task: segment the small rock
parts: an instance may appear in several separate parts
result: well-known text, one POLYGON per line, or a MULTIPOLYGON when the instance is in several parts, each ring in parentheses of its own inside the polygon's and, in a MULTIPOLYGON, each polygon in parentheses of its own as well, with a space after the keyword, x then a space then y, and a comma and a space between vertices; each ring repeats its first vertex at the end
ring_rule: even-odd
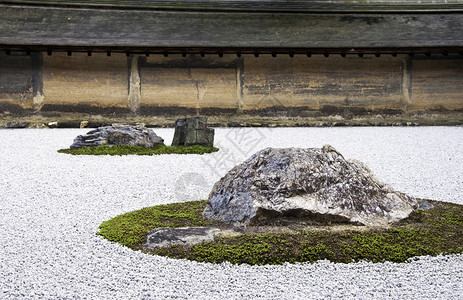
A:
POLYGON ((80 135, 75 138, 73 144, 69 147, 73 148, 90 147, 105 145, 109 146, 120 145, 142 146, 148 148, 153 148, 158 145, 163 143, 164 141, 161 137, 157 136, 153 130, 140 125, 130 126, 132 125, 111 125, 113 126, 100 127, 94 130, 89 131, 86 135, 80 135))
POLYGON ((147 236, 147 240, 144 246, 151 247, 164 247, 174 245, 192 245, 213 240, 215 236, 221 229, 206 227, 183 227, 181 228, 156 228, 148 232, 147 236))
POLYGON ((425 200, 418 200, 418 203, 419 209, 423 210, 427 210, 435 207, 434 206, 432 203, 431 203, 425 200))
POLYGON ((5 128, 26 128, 28 127, 30 123, 29 122, 21 121, 10 121, 12 122, 8 122, 5 124, 5 128))
POLYGON ((50 128, 58 128, 58 122, 50 122, 46 125, 50 128))
POLYGON ((48 128, 49 127, 42 123, 34 123, 32 124, 31 125, 30 123, 29 128, 40 129, 48 128))

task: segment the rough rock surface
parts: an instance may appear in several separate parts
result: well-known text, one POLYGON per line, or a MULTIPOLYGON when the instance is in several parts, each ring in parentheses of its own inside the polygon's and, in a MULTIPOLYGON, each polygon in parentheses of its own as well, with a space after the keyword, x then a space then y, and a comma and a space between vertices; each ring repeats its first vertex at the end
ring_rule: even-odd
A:
POLYGON ((144 246, 151 247, 164 247, 172 245, 192 245, 204 242, 213 240, 216 233, 220 231, 220 229, 207 227, 183 227, 179 228, 156 228, 148 232, 147 236, 147 240, 144 246))
POLYGON ((10 121, 12 122, 8 122, 5 124, 5 128, 27 128, 30 124, 29 122, 23 121, 10 121))
POLYGON ((110 146, 119 145, 125 145, 140 146, 148 148, 154 148, 156 145, 163 144, 164 140, 160 137, 156 135, 154 131, 141 125, 114 125, 110 126, 100 127, 94 130, 89 131, 86 135, 80 135, 75 138, 73 143, 70 148, 88 147, 106 145, 110 146))
POLYGON ((264 224, 272 219, 285 218, 317 219, 327 222, 349 222, 372 226, 386 226, 407 217, 418 205, 416 199, 405 194, 394 190, 390 186, 379 181, 363 163, 353 160, 347 160, 331 146, 325 145, 322 149, 316 148, 301 149, 293 148, 278 149, 267 148, 258 152, 241 164, 236 166, 214 185, 203 213, 205 217, 217 220, 238 227, 246 227, 247 225, 264 224))
POLYGON ((198 116, 194 117, 177 119, 175 125, 175 130, 173 139, 172 146, 183 146, 200 145, 204 146, 213 147, 214 139, 214 129, 207 127, 207 117, 203 116, 198 116))

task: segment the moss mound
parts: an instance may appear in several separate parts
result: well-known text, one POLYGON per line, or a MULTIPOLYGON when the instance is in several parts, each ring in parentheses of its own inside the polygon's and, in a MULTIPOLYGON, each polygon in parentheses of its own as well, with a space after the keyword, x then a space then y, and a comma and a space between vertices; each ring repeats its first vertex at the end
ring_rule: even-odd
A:
POLYGON ((198 145, 188 146, 181 146, 175 147, 163 145, 159 145, 152 149, 138 146, 122 145, 118 145, 114 146, 108 146, 88 147, 78 148, 62 149, 57 152, 62 153, 76 155, 149 155, 172 154, 202 154, 215 152, 219 150, 218 148, 214 147, 207 147, 198 145))
POLYGON ((333 232, 328 230, 320 231, 301 232, 294 234, 285 233, 245 234, 233 237, 222 237, 210 242, 189 246, 173 246, 161 248, 144 249, 143 246, 148 230, 159 227, 209 226, 224 227, 220 222, 204 219, 201 215, 207 201, 199 201, 155 206, 124 214, 104 222, 100 225, 98 234, 112 241, 137 250, 141 250, 151 254, 193 260, 202 262, 219 263, 226 261, 236 264, 246 263, 252 265, 293 263, 298 262, 312 262, 325 259, 335 262, 349 263, 364 260, 375 262, 404 262, 416 256, 463 253, 463 205, 427 200, 435 206, 431 209, 414 211, 409 217, 388 229, 379 229, 360 232, 354 231, 333 232))

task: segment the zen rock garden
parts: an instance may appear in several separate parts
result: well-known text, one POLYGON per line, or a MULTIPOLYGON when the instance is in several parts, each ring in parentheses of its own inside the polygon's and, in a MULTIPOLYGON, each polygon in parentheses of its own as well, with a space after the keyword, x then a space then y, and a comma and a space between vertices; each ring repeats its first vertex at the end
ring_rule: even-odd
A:
MULTIPOLYGON (((214 185, 207 200, 196 210, 197 218, 205 221, 205 223, 192 222, 168 227, 173 225, 150 226, 145 229, 143 239, 137 245, 148 252, 171 247, 195 247, 242 235, 255 236, 262 234, 294 234, 316 230, 327 230, 332 233, 338 231, 351 231, 386 230, 408 217, 416 210, 434 208, 430 202, 416 199, 391 187, 377 179, 368 167, 359 161, 346 159, 336 149, 328 144, 320 148, 267 148, 259 151, 242 163, 234 167, 214 185)), ((169 147, 164 144, 164 139, 158 136, 153 130, 140 125, 113 125, 98 128, 76 138, 70 148, 80 148, 106 146, 113 150, 112 146, 125 145, 154 149, 169 147)), ((174 135, 171 148, 181 149, 196 145, 213 148, 214 138, 214 129, 207 128, 207 117, 197 116, 176 120, 174 135)))
POLYGON ((282 227, 295 224, 314 225, 322 225, 341 224, 364 225, 368 227, 386 227, 407 217, 420 206, 416 199, 392 188, 375 177, 367 166, 357 160, 347 160, 329 144, 321 148, 312 148, 306 149, 288 148, 284 149, 266 148, 254 154, 248 159, 231 170, 215 184, 209 196, 203 216, 229 225, 233 230, 228 229, 223 233, 217 228, 159 228, 151 230, 147 236, 146 247, 159 247, 178 244, 189 245, 215 239, 217 235, 238 234, 242 232, 249 232, 249 228, 255 228, 273 226, 282 227))

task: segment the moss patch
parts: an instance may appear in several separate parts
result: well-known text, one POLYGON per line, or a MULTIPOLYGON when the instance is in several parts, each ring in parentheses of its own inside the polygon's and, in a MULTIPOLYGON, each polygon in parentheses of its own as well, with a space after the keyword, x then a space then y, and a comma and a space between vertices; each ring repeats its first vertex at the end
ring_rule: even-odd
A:
POLYGON ((120 215, 101 224, 98 234, 112 241, 137 250, 142 250, 150 254, 166 256, 173 258, 184 258, 201 262, 220 263, 226 261, 237 264, 245 263, 253 265, 272 264, 281 264, 287 262, 313 262, 324 259, 345 263, 363 260, 378 262, 390 261, 395 262, 404 262, 415 256, 463 253, 463 205, 427 200, 435 206, 427 211, 419 210, 412 213, 410 217, 396 224, 392 228, 371 230, 361 232, 356 231, 333 232, 328 230, 293 233, 245 234, 237 236, 216 238, 214 241, 190 246, 173 246, 160 248, 144 249, 143 245, 148 231, 158 227, 212 226, 223 228, 227 226, 219 222, 205 219, 201 215, 207 201, 199 201, 155 206, 120 215))
POLYGON ((57 152, 62 153, 76 155, 149 155, 172 154, 202 154, 215 152, 219 150, 218 148, 214 147, 207 147, 198 145, 188 146, 181 146, 175 147, 163 145, 159 145, 154 148, 147 148, 138 146, 122 145, 118 145, 114 146, 108 146, 86 147, 78 148, 62 149, 57 152))
POLYGON ((107 221, 105 221, 100 225, 98 234, 103 236, 109 240, 137 250, 141 244, 145 241, 146 233, 153 228, 164 227, 170 227, 174 228, 192 226, 209 226, 222 225, 218 222, 202 218, 202 212, 205 206, 206 201, 190 201, 192 202, 178 203, 149 207, 117 216, 107 221))

